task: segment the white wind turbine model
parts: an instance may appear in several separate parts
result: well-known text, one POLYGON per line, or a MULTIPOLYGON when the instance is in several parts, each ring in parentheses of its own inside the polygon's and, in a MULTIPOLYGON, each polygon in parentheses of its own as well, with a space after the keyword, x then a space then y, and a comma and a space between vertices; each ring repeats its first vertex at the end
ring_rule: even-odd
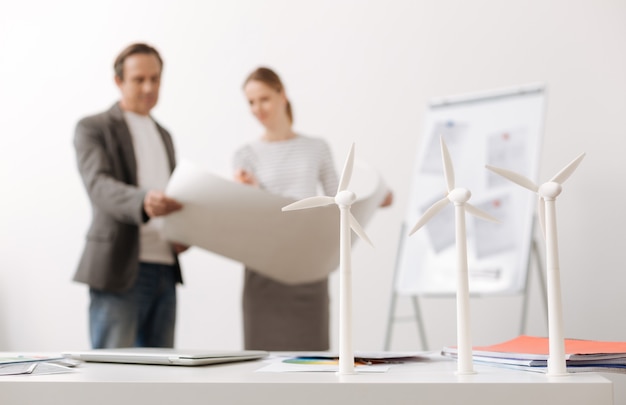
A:
POLYGON ((356 199, 355 193, 347 189, 352 175, 354 156, 354 144, 352 144, 342 172, 337 192, 334 197, 326 196, 320 196, 310 197, 293 203, 282 208, 283 211, 305 209, 336 204, 340 210, 340 338, 339 361, 339 374, 354 374, 354 355, 352 345, 352 288, 351 265, 351 228, 362 239, 372 246, 372 243, 350 211, 351 206, 356 199))
POLYGON ((488 169, 508 179, 517 184, 534 192, 538 195, 538 205, 539 217, 546 241, 546 260, 548 295, 548 322, 549 348, 548 375, 567 375, 564 340, 562 306, 560 275, 558 252, 558 240, 556 218, 556 199, 560 194, 562 190, 561 184, 567 180, 575 170, 586 154, 584 152, 566 166, 549 181, 539 186, 527 178, 517 173, 508 170, 487 165, 488 169))
POLYGON ((418 221, 408 235, 413 234, 425 224, 451 201, 455 207, 455 220, 457 260, 457 289, 456 294, 457 320, 458 374, 473 374, 471 334, 469 308, 469 288, 467 254, 467 247, 465 217, 466 212, 480 218, 495 222, 498 220, 468 203, 472 193, 464 188, 455 188, 455 178, 451 159, 443 138, 441 138, 441 148, 444 167, 444 175, 447 185, 447 195, 429 208, 418 221))

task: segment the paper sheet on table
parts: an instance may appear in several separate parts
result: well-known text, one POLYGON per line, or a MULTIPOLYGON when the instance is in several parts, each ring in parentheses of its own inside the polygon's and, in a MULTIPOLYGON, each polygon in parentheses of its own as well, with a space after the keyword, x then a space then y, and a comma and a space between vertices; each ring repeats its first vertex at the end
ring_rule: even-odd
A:
MULTIPOLYGON (((273 372, 277 373, 290 372, 339 372, 339 366, 334 364, 297 364, 281 362, 274 362, 256 370, 256 372, 273 372)), ((381 364, 376 365, 355 365, 355 371, 359 373, 385 373, 390 369, 390 365, 381 364)))
MULTIPOLYGON (((305 210, 282 212, 281 208, 291 203, 293 199, 274 195, 254 187, 237 183, 212 174, 184 160, 177 167, 171 177, 165 192, 185 205, 182 210, 164 217, 164 232, 169 240, 192 246, 197 246, 240 262, 266 276, 284 283, 293 284, 317 281, 324 278, 339 266, 339 211, 336 205, 305 210)), ((356 193, 357 199, 350 210, 364 228, 384 198, 387 190, 377 173, 372 169, 355 163, 350 189, 356 193)), ((353 242, 359 238, 353 234, 353 242)), ((374 243, 376 239, 369 235, 374 243)))

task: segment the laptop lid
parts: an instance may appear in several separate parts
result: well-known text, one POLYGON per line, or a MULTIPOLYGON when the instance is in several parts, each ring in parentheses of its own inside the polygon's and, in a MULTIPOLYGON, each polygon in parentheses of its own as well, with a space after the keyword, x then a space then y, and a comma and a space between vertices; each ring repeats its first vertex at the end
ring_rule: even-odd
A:
POLYGON ((106 349, 95 349, 80 351, 69 351, 62 353, 64 357, 89 362, 96 362, 144 364, 194 366, 235 362, 240 361, 259 359, 267 356, 269 353, 265 351, 251 350, 217 351, 195 350, 185 350, 170 348, 108 348, 106 349))

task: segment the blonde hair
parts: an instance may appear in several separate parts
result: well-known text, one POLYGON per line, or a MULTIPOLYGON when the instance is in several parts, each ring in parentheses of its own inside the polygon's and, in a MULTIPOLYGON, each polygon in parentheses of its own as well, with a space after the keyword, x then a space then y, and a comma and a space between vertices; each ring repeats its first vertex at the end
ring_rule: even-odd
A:
MULTIPOLYGON (((271 69, 266 67, 259 67, 249 74, 243 84, 243 88, 251 81, 258 81, 263 83, 278 92, 284 91, 284 86, 278 74, 271 69)), ((293 125, 293 114, 290 102, 287 99, 286 112, 289 120, 293 125)))

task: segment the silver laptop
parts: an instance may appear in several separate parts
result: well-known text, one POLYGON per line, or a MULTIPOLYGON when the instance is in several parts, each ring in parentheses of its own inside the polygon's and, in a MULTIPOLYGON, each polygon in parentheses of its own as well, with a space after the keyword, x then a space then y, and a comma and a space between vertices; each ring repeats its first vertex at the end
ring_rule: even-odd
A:
POLYGON ((95 349, 80 351, 69 351, 62 353, 64 357, 89 362, 127 363, 136 364, 175 365, 184 366, 194 366, 235 362, 240 361, 260 359, 266 357, 269 353, 265 351, 251 350, 219 351, 185 350, 169 348, 118 348, 114 349, 95 349))

